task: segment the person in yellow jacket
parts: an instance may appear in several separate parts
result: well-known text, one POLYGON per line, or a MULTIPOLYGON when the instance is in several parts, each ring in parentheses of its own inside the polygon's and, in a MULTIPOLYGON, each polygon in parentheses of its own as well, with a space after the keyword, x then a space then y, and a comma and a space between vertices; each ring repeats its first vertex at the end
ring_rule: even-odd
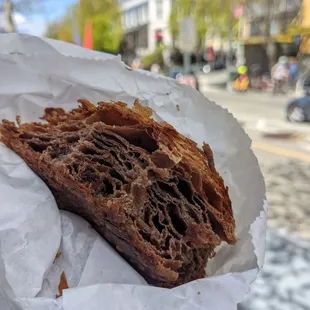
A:
POLYGON ((247 74, 248 70, 247 66, 243 65, 242 65, 238 67, 238 76, 236 80, 234 81, 233 86, 235 90, 240 91, 245 91, 248 89, 249 85, 249 81, 248 76, 247 74))

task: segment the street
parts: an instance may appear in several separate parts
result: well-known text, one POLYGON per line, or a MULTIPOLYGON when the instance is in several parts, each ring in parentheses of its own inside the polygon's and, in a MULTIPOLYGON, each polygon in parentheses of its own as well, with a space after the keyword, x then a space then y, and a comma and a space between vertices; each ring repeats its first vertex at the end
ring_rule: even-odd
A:
POLYGON ((208 98, 225 108, 237 118, 241 125, 252 140, 252 147, 254 152, 257 157, 264 175, 267 189, 267 196, 270 208, 269 213, 269 227, 280 229, 285 229, 297 234, 300 238, 310 239, 310 207, 308 203, 310 200, 310 194, 308 182, 310 179, 310 171, 309 167, 310 159, 310 124, 293 124, 286 121, 284 114, 285 108, 288 98, 284 96, 273 97, 267 94, 260 95, 248 93, 244 94, 232 93, 223 90, 221 91, 215 91, 205 94, 208 98), (293 205, 294 211, 290 216, 290 222, 284 219, 292 210, 293 205), (287 210, 283 208, 289 203, 287 210), (300 210, 296 207, 300 206, 300 210))
POLYGON ((268 152, 268 157, 272 158, 274 156, 295 159, 300 159, 304 161, 310 162, 310 124, 294 124, 290 123, 286 120, 285 113, 286 105, 292 98, 292 93, 290 96, 280 95, 274 96, 270 94, 266 93, 253 92, 243 93, 228 92, 224 86, 227 79, 227 72, 223 71, 215 72, 208 75, 200 75, 199 80, 201 92, 210 100, 227 109, 240 123, 253 141, 253 147, 259 157, 266 157, 268 152))
POLYGON ((253 147, 260 155, 261 152, 288 158, 299 159, 310 162, 310 124, 292 124, 287 121, 285 117, 285 109, 289 98, 284 96, 276 97, 266 94, 259 95, 257 94, 239 94, 223 92, 211 92, 207 94, 208 98, 225 108, 235 116, 253 141, 253 147))
POLYGON ((251 121, 253 122, 261 119, 265 119, 269 122, 275 121, 277 123, 284 123, 285 119, 284 109, 286 104, 290 98, 283 95, 271 96, 273 95, 267 93, 250 91, 245 93, 231 92, 226 91, 226 85, 228 73, 224 70, 208 74, 200 74, 198 78, 200 86, 200 91, 209 99, 226 108, 235 115, 238 120, 251 121))
POLYGON ((269 94, 248 92, 243 94, 227 92, 223 85, 224 73, 217 73, 212 76, 200 78, 201 90, 207 98, 225 108, 234 115, 247 133, 251 137, 253 150, 259 161, 262 172, 265 178, 269 208, 265 265, 257 280, 252 286, 249 294, 239 308, 241 310, 250 310, 271 309, 275 310, 310 309, 310 204, 310 188, 309 184, 310 176, 310 124, 292 124, 287 122, 285 118, 285 107, 290 98, 286 96, 273 96, 269 94))

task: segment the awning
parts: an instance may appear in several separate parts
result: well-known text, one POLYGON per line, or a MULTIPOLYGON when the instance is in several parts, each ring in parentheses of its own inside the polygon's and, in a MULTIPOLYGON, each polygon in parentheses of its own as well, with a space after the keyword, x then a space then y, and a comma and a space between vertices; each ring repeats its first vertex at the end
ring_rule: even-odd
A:
POLYGON ((255 36, 244 39, 239 40, 240 45, 241 44, 248 45, 253 45, 266 44, 267 42, 267 38, 263 36, 258 36, 254 37, 255 36))
MULTIPOLYGON (((239 39, 239 44, 248 45, 254 45, 267 44, 269 39, 263 36, 258 36, 256 37, 251 37, 246 39, 240 40, 239 39)), ((294 35, 288 34, 279 34, 281 35, 274 36, 271 38, 271 42, 283 44, 292 44, 294 41, 294 35)))
POLYGON ((310 35, 310 28, 302 27, 292 26, 287 29, 287 33, 293 36, 298 35, 310 35))
POLYGON ((293 37, 292 35, 284 34, 279 34, 281 35, 274 36, 273 39, 276 43, 284 44, 285 43, 290 44, 294 42, 293 37))

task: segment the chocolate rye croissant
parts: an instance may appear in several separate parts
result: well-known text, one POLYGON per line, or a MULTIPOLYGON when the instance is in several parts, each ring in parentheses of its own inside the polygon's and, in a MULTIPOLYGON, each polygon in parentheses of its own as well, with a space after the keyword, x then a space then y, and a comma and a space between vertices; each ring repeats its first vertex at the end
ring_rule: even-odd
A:
POLYGON ((223 241, 233 245, 236 241, 234 233, 235 225, 228 190, 215 168, 212 151, 206 143, 201 151, 194 142, 178 133, 173 127, 164 122, 158 123, 150 118, 152 111, 136 102, 131 110, 123 102, 107 103, 101 102, 96 106, 85 100, 79 100, 80 106, 68 113, 61 109, 47 108, 43 118, 47 123, 32 123, 18 124, 5 120, 0 124, 1 141, 21 156, 34 172, 44 180, 54 195, 60 209, 66 210, 81 216, 90 222, 97 231, 152 285, 171 288, 205 276, 205 269, 208 259, 215 255, 214 249, 223 241))

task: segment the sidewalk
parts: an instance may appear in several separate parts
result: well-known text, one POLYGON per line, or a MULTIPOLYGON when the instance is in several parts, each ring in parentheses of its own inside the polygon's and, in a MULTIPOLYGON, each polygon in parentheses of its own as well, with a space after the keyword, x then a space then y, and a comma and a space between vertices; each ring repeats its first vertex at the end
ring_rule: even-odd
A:
POLYGON ((309 310, 310 306, 310 259, 309 254, 310 246, 304 247, 292 242, 289 240, 280 236, 277 232, 269 230, 267 234, 266 252, 265 259, 265 264, 259 276, 252 286, 250 292, 243 303, 237 308, 240 310, 263 310, 267 309, 278 310, 309 310))
POLYGON ((277 94, 275 95, 270 92, 254 90, 250 89, 243 93, 228 89, 226 83, 218 83, 212 84, 200 83, 200 91, 204 94, 206 94, 210 92, 221 92, 226 91, 224 92, 230 93, 239 94, 243 96, 251 97, 255 96, 256 97, 262 97, 262 96, 269 99, 270 100, 276 100, 279 98, 286 98, 287 100, 288 101, 295 98, 295 92, 292 90, 284 94, 277 94))
POLYGON ((268 162, 261 163, 261 167, 265 178, 267 190, 267 197, 269 205, 268 220, 268 226, 265 261, 264 266, 258 278, 251 288, 250 293, 244 302, 239 308, 239 310, 257 310, 261 309, 284 310, 310 310, 310 214, 309 205, 310 193, 308 189, 308 181, 310 177, 310 171, 307 163, 292 160, 290 161, 272 163, 268 162))
MULTIPOLYGON (((228 79, 228 75, 227 71, 223 70, 218 70, 220 71, 215 71, 208 74, 201 73, 197 74, 198 81, 200 88, 200 90, 203 94, 213 92, 220 92, 225 91, 234 93, 238 93, 227 86, 228 79)), ((265 91, 261 91, 249 89, 246 93, 239 93, 245 96, 253 96, 258 97, 263 96, 269 99, 279 98, 284 97, 288 100, 294 98, 295 94, 294 90, 289 90, 285 95, 277 94, 279 95, 274 95, 270 92, 265 91)))
MULTIPOLYGON (((225 82, 221 82, 218 80, 215 84, 214 79, 211 75, 206 77, 200 77, 200 91, 208 98, 218 103, 230 101, 232 105, 224 105, 224 107, 229 109, 243 126, 244 128, 263 133, 272 133, 276 134, 281 133, 299 133, 305 135, 310 135, 310 128, 309 124, 291 123, 286 120, 285 112, 287 104, 294 99, 295 91, 291 91, 288 93, 283 95, 279 94, 275 95, 269 92, 250 90, 244 93, 236 92, 230 92, 227 90, 225 82), (274 114, 275 108, 278 109, 278 113, 274 114), (241 106, 245 108, 237 108, 237 104, 241 106)), ((217 73, 216 79, 219 75, 217 73)))
POLYGON ((308 123, 302 124, 304 123, 298 124, 289 122, 284 119, 282 120, 276 119, 258 118, 252 117, 252 118, 245 114, 244 115, 238 114, 238 121, 248 130, 257 131, 263 134, 270 134, 268 135, 275 134, 287 134, 294 133, 298 134, 303 135, 306 140, 310 142, 310 127, 308 123))

